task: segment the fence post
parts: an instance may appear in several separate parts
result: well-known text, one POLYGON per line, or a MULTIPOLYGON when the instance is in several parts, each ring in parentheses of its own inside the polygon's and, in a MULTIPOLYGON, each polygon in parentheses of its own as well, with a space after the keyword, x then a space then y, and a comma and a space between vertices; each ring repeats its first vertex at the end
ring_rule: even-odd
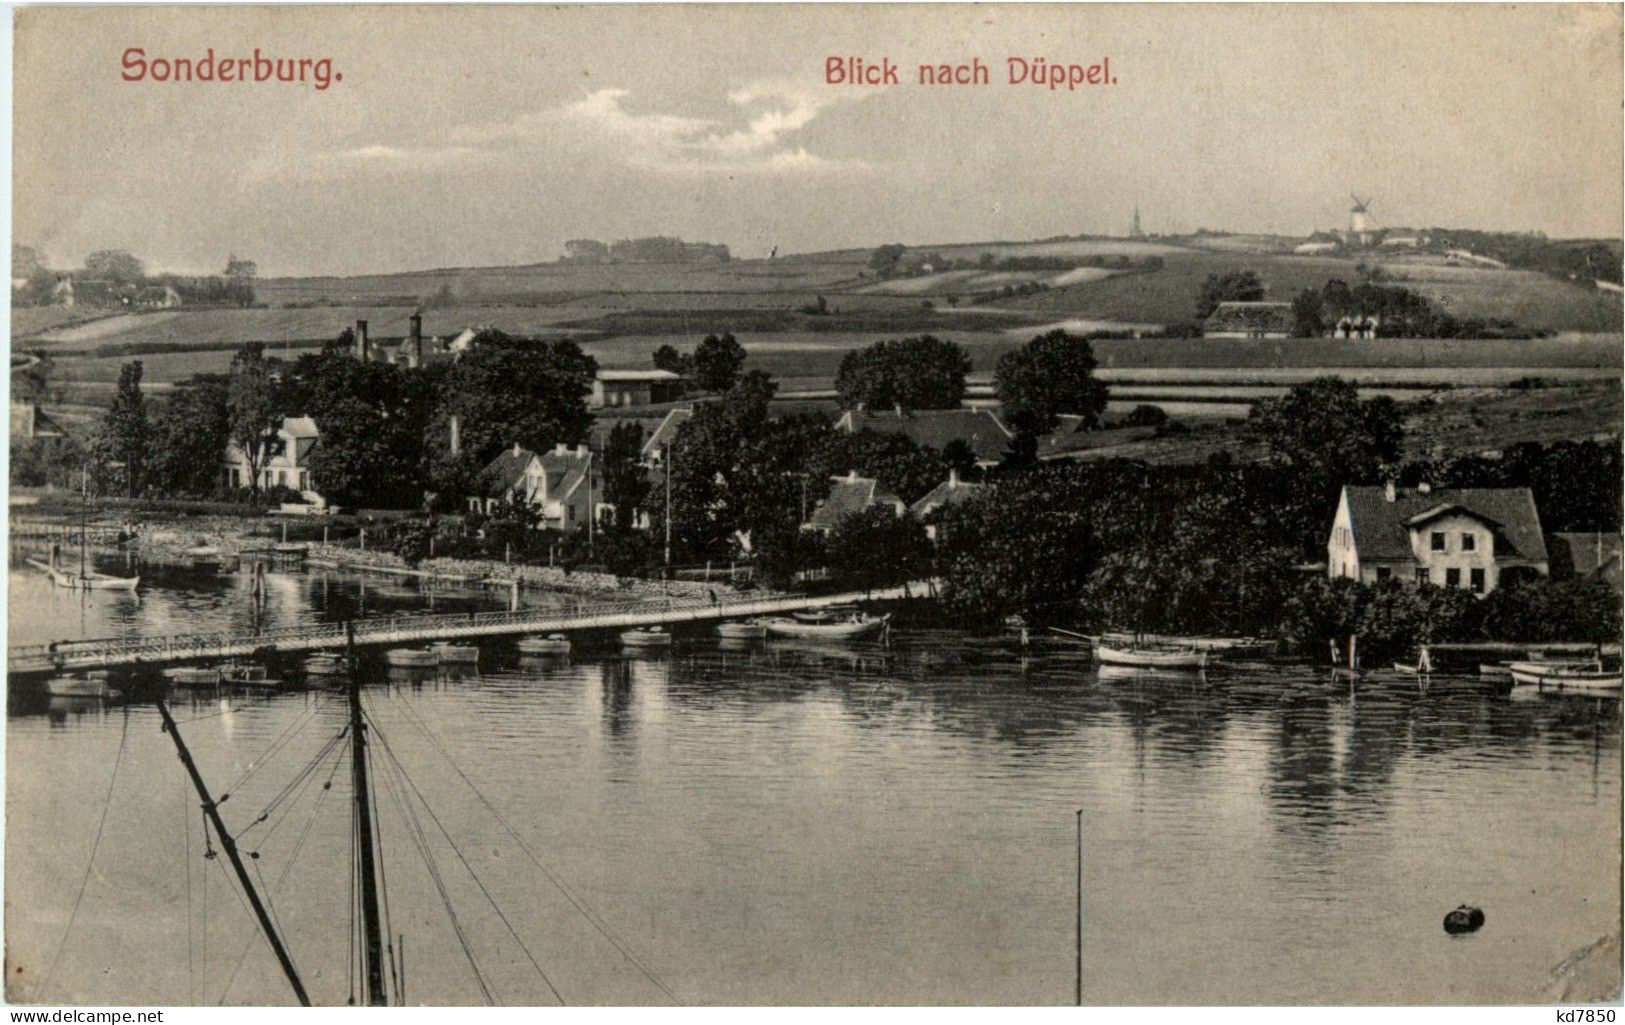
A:
POLYGON ((366 528, 360 528, 359 539, 359 550, 363 552, 366 550, 366 528))
POLYGON ((329 543, 329 526, 326 524, 323 525, 323 538, 322 542, 325 548, 329 543))

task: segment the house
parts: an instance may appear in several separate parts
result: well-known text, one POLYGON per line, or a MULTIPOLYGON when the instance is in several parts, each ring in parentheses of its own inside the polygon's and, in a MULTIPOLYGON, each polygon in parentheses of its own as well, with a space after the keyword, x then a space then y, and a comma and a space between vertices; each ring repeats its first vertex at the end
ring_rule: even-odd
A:
POLYGON ((596 372, 588 405, 595 408, 645 405, 671 401, 679 396, 681 376, 671 371, 656 369, 639 370, 635 369, 609 370, 601 369, 596 372))
POLYGON ((12 401, 11 405, 10 424, 10 435, 12 439, 29 441, 61 438, 65 436, 65 432, 33 402, 12 401))
POLYGON ((909 411, 896 407, 889 411, 868 411, 862 405, 841 415, 834 428, 852 433, 867 432, 904 435, 920 447, 940 451, 955 441, 965 442, 975 456, 977 465, 985 468, 1000 464, 1014 436, 993 411, 984 409, 909 411))
POLYGON ((543 526, 561 530, 573 530, 587 527, 593 520, 594 513, 603 509, 603 473, 598 456, 585 445, 571 446, 560 444, 544 454, 538 454, 516 443, 487 465, 481 475, 481 492, 468 498, 469 511, 490 514, 505 502, 525 503, 533 507, 540 516, 543 526))
POLYGON ((1622 535, 1617 532, 1557 532, 1546 536, 1552 577, 1560 579, 1582 579, 1594 577, 1606 581, 1617 594, 1625 594, 1625 576, 1622 572, 1622 535))
POLYGON ((825 499, 818 504, 802 529, 826 532, 834 530, 846 517, 860 513, 876 506, 890 506, 897 516, 902 517, 908 508, 900 498, 875 479, 858 476, 855 470, 846 476, 832 478, 832 487, 825 499))
POLYGON ((1226 301, 1219 304, 1203 323, 1203 336, 1211 338, 1252 338, 1283 339, 1293 337, 1296 324, 1291 303, 1258 301, 1226 301))
POLYGON ((1461 489, 1399 488, 1391 483, 1384 486, 1344 486, 1328 542, 1327 575, 1369 582, 1393 579, 1468 589, 1477 595, 1490 592, 1510 573, 1549 574, 1548 553, 1533 498, 1529 488, 1465 488, 1461 489))
POLYGON ((1368 340, 1378 337, 1380 322, 1378 317, 1354 314, 1340 317, 1333 329, 1332 337, 1342 339, 1355 339, 1368 340))
POLYGON ((651 433, 641 449, 642 460, 646 465, 657 466, 662 464, 681 427, 692 418, 693 408, 671 409, 651 433))
MULTIPOLYGON (((319 430, 311 417, 284 417, 277 434, 278 442, 273 452, 260 468, 258 486, 262 490, 280 486, 295 490, 311 505, 322 507, 327 503, 314 488, 310 464, 312 454, 319 443, 319 430)), ((224 459, 223 484, 230 488, 252 487, 252 469, 246 455, 233 440, 228 444, 224 459)))
POLYGON ((132 301, 133 305, 143 308, 173 308, 182 305, 182 299, 180 295, 173 287, 166 285, 155 285, 142 288, 137 291, 132 301))
POLYGON ((932 514, 944 507, 960 504, 972 497, 983 488, 982 484, 962 481, 957 470, 951 470, 948 478, 910 506, 910 512, 916 519, 926 523, 926 535, 934 541, 937 536, 936 525, 928 521, 932 514))

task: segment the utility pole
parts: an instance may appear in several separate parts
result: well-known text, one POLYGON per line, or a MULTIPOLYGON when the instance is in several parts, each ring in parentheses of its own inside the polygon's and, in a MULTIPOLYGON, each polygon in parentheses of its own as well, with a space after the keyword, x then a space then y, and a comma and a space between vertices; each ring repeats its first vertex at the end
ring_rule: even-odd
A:
POLYGON ((169 734, 201 800, 203 809, 214 830, 259 923, 301 1005, 310 1007, 310 1001, 297 971, 272 922, 242 861, 235 841, 219 815, 217 802, 213 800, 164 700, 160 696, 156 703, 163 722, 163 728, 169 734))
POLYGON ((384 988, 382 945, 369 783, 367 772, 365 729, 361 711, 359 678, 355 658, 353 621, 346 621, 346 640, 349 657, 349 686, 350 728, 352 740, 352 776, 364 935, 364 956, 367 981, 367 1005, 372 1006, 387 1006, 387 995, 384 988))
POLYGON ((1077 829, 1076 930, 1075 949, 1076 953, 1075 1002, 1076 1006, 1082 1006, 1083 945, 1083 826, 1082 818, 1083 809, 1078 809, 1076 813, 1077 829))

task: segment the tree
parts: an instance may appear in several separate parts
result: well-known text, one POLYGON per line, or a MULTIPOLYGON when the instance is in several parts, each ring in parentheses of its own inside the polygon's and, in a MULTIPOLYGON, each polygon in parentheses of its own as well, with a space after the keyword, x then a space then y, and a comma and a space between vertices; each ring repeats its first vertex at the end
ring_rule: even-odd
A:
POLYGON ((585 438, 592 419, 585 402, 590 392, 597 363, 572 341, 542 342, 517 338, 489 329, 476 336, 467 352, 445 372, 438 402, 425 434, 433 484, 443 493, 460 494, 473 484, 471 475, 486 466, 501 450, 517 443, 536 452, 545 452, 558 443, 575 444, 585 438), (459 417, 461 452, 450 453, 451 417, 459 417))
POLYGON ((136 497, 142 483, 148 446, 150 442, 145 404, 141 389, 143 367, 141 361, 130 361, 122 365, 113 402, 102 422, 97 447, 101 462, 110 469, 118 469, 112 476, 121 481, 128 497, 136 497))
POLYGON ((732 387, 738 378, 746 357, 745 351, 730 332, 719 335, 708 335, 699 343, 692 357, 695 380, 701 391, 722 392, 732 387))
POLYGON ((652 353, 652 363, 655 368, 686 376, 691 372, 692 368, 690 358, 679 352, 676 348, 669 344, 663 344, 652 353))
POLYGON ((604 500, 614 508, 614 526, 623 531, 631 528, 637 513, 647 500, 651 486, 641 460, 643 440, 643 429, 636 421, 627 420, 614 426, 609 433, 605 447, 604 500))
POLYGON ((841 519, 824 543, 827 567, 845 587, 876 587, 916 580, 929 575, 932 549, 922 525, 911 516, 898 516, 890 506, 874 506, 841 519))
POLYGON ((423 437, 434 408, 432 392, 419 386, 421 373, 378 362, 359 362, 341 350, 301 356, 284 378, 283 404, 286 411, 311 416, 320 432, 320 442, 311 453, 310 466, 316 484, 324 496, 337 505, 404 508, 420 504, 425 486, 422 455, 423 437))
POLYGON ((254 261, 246 259, 240 259, 233 254, 228 257, 228 261, 223 276, 236 281, 250 282, 257 277, 257 265, 254 261))
POLYGON ((1097 364, 1088 340, 1060 330, 1054 330, 1034 338, 1021 348, 1003 354, 996 365, 994 385, 1004 411, 1009 416, 1030 415, 1039 434, 1053 430, 1061 414, 1081 416, 1089 427, 1097 427, 1107 402, 1108 387, 1093 376, 1097 364))
POLYGON ((188 381, 178 384, 172 393, 158 406, 151 419, 151 441, 146 469, 152 486, 162 494, 205 496, 214 491, 220 481, 220 463, 230 438, 230 418, 226 378, 222 375, 197 375, 188 381))
POLYGON ((831 479, 855 471, 861 476, 875 478, 906 502, 912 502, 923 496, 943 480, 944 473, 943 460, 938 454, 919 446, 905 435, 869 432, 826 431, 806 455, 805 465, 809 484, 808 509, 826 493, 831 479))
POLYGON ((1294 336, 1302 338, 1312 338, 1320 336, 1326 328, 1324 316, 1325 302, 1322 293, 1307 289, 1299 292, 1292 301, 1292 309, 1294 321, 1294 336))
POLYGON ((85 266, 85 274, 88 278, 109 281, 119 284, 138 284, 146 277, 143 263, 125 250, 99 250, 86 257, 85 266))
POLYGON ((1196 314, 1198 320, 1205 319, 1214 312, 1221 301, 1258 301, 1264 299, 1265 291, 1262 281, 1253 270, 1234 270, 1232 271, 1211 273, 1205 278, 1198 295, 1196 314))
POLYGON ((229 371, 227 399, 231 441, 237 445, 249 467, 249 488, 257 500, 260 490, 260 475, 268 460, 276 454, 281 444, 278 433, 284 416, 277 382, 265 357, 263 343, 249 343, 235 354, 229 371))
POLYGON ((926 335, 874 343, 864 349, 849 351, 841 360, 836 379, 836 387, 843 408, 865 405, 872 408, 884 408, 896 405, 912 410, 952 409, 960 407, 966 391, 965 379, 971 366, 969 358, 961 347, 951 342, 926 335))
POLYGON ((872 251, 867 266, 878 275, 883 277, 888 276, 894 272, 899 261, 906 250, 905 246, 901 244, 886 244, 878 247, 872 251))

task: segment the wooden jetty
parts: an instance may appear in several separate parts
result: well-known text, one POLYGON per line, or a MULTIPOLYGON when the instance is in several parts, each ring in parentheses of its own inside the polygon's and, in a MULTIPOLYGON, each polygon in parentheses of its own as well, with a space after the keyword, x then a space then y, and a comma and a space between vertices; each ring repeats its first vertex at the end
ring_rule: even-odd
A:
POLYGON ((395 645, 481 637, 682 624, 796 611, 873 600, 892 600, 931 593, 929 583, 918 582, 893 588, 819 596, 770 593, 712 601, 705 598, 673 598, 579 606, 572 609, 528 609, 476 613, 394 616, 272 629, 249 635, 184 635, 60 641, 42 645, 18 645, 8 648, 8 671, 12 676, 116 667, 159 666, 192 660, 237 658, 264 651, 293 652, 343 648, 350 628, 357 646, 395 645))

